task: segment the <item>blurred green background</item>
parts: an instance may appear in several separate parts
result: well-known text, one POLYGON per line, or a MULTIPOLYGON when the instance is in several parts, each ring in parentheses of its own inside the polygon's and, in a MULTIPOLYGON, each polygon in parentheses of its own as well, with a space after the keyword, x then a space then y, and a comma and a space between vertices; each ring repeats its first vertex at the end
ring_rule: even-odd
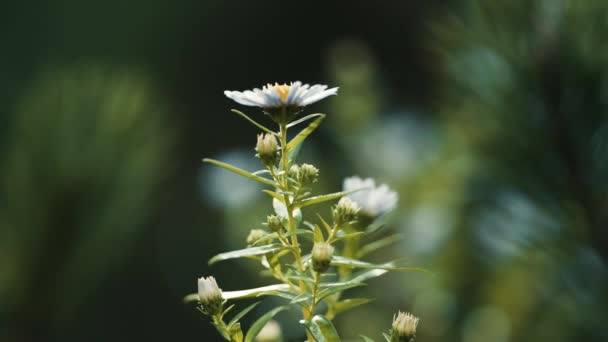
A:
MULTIPOLYGON (((403 240, 373 258, 408 257, 413 265, 431 269, 433 276, 410 273, 388 275, 357 291, 376 298, 374 303, 336 318, 344 341, 365 334, 378 340, 397 310, 409 310, 421 318, 417 341, 608 341, 608 301, 608 45, 608 3, 602 0, 320 1, 76 1, 59 0, 43 2, 4 2, 0 7, 0 184, 0 341, 220 341, 212 326, 192 307, 181 303, 183 295, 196 291, 196 277, 214 274, 223 290, 233 290, 267 284, 245 261, 207 267, 207 260, 218 252, 244 247, 247 230, 258 227, 272 206, 255 185, 200 162, 203 157, 215 157, 253 171, 259 167, 253 151, 256 129, 228 111, 235 106, 221 91, 254 88, 269 82, 298 80, 340 86, 340 94, 309 109, 328 113, 328 119, 303 150, 300 158, 319 166, 323 179, 314 189, 319 192, 339 190, 343 176, 373 176, 400 192, 400 204, 383 234, 403 233, 403 240)), ((278 317, 287 340, 302 340, 295 313, 278 317)), ((255 315, 274 304, 269 300, 255 315)))

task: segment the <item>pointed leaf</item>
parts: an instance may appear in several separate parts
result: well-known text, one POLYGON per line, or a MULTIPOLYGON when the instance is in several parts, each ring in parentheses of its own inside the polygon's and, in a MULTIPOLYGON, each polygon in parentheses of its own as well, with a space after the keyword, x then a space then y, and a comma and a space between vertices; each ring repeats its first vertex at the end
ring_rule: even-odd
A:
POLYGON ((208 261, 209 265, 213 264, 217 262, 232 259, 246 257, 256 256, 278 251, 282 249, 287 248, 279 244, 272 244, 268 245, 256 247, 252 247, 244 249, 221 253, 215 256, 208 261))
POLYGON ((210 163, 228 170, 235 173, 263 184, 271 186, 276 188, 277 184, 274 181, 258 176, 246 171, 226 163, 217 160, 206 158, 202 160, 205 162, 210 163))
POLYGON ((290 128, 295 126, 299 124, 315 117, 325 116, 324 115, 326 114, 318 113, 314 113, 316 114, 311 114, 294 121, 286 125, 286 128, 290 128))
POLYGON ((332 230, 333 230, 331 226, 326 222, 320 214, 317 214, 318 217, 321 221, 328 235, 331 235, 332 230))
POLYGON ((315 243, 319 243, 324 241, 324 237, 322 232, 318 225, 315 225, 314 234, 314 241, 315 243))
POLYGON ((307 127, 302 130, 290 141, 288 143, 285 150, 288 153, 294 149, 295 147, 299 145, 319 126, 325 117, 322 113, 320 116, 310 123, 307 127))
POLYGON ((329 201, 335 200, 340 198, 353 192, 351 191, 347 192, 340 192, 323 195, 315 196, 303 199, 294 203, 294 206, 298 208, 306 207, 307 206, 324 202, 329 201))
POLYGON ((252 304, 240 312, 232 318, 228 324, 229 329, 233 324, 237 323, 242 317, 243 317, 259 304, 261 303, 259 302, 257 302, 252 304))
POLYGON ((353 298, 351 299, 347 299, 334 304, 332 308, 334 315, 338 315, 337 314, 351 309, 361 305, 366 304, 374 300, 370 298, 353 298))
POLYGON ((360 268, 379 269, 401 271, 407 271, 428 272, 427 270, 420 268, 416 268, 402 267, 396 266, 394 262, 390 262, 383 264, 374 264, 354 259, 344 257, 340 256, 333 256, 332 260, 331 265, 338 266, 345 266, 351 268, 360 268))
POLYGON ((258 123, 242 112, 235 109, 233 109, 230 111, 242 117, 251 123, 265 132, 276 136, 277 134, 264 126, 258 123))
POLYGON ((391 338, 387 333, 383 333, 383 336, 387 342, 391 342, 391 338))
POLYGON ((319 292, 316 299, 317 303, 321 301, 324 298, 335 293, 343 291, 354 287, 364 286, 367 284, 361 283, 349 282, 346 282, 342 283, 335 283, 319 292))
POLYGON ((372 270, 367 270, 362 272, 355 276, 351 279, 348 281, 355 282, 363 282, 369 279, 375 278, 385 274, 389 272, 388 270, 380 269, 370 269, 372 270))
POLYGON ((360 248, 360 249, 357 253, 357 258, 360 258, 370 253, 388 246, 402 239, 404 235, 398 234, 394 234, 372 242, 360 248))
MULTIPOLYGON (((249 289, 244 290, 232 291, 222 291, 223 298, 227 300, 257 297, 267 295, 273 295, 279 291, 289 291, 290 289, 289 285, 285 284, 276 284, 272 285, 249 289)), ((198 293, 194 293, 188 295, 184 297, 183 301, 187 303, 192 302, 199 301, 198 293)))
POLYGON ((333 237, 333 241, 337 241, 351 239, 349 238, 359 237, 365 234, 366 234, 366 232, 358 231, 360 232, 356 232, 340 235, 334 238, 333 237))
POLYGON ((289 306, 282 306, 274 309, 270 311, 262 316, 257 320, 253 324, 249 329, 245 337, 245 342, 253 342, 255 338, 266 324, 269 321, 278 313, 289 308, 289 306))
POLYGON ((339 336, 332 322, 323 315, 316 315, 309 321, 301 321, 317 342, 340 342, 339 336))
POLYGON ((364 341, 365 342, 375 342, 374 340, 364 335, 359 335, 364 341))

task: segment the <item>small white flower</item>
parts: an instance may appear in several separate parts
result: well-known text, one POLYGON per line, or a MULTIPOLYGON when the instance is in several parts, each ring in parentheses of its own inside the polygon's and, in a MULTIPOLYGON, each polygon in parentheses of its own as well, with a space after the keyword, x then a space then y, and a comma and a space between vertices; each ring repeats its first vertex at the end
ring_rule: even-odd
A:
POLYGON ((260 89, 246 90, 242 92, 238 91, 225 91, 224 94, 229 98, 240 104, 248 106, 256 106, 266 109, 270 109, 284 107, 303 107, 319 101, 329 96, 337 94, 338 87, 327 89, 327 85, 323 85, 317 84, 312 86, 296 81, 289 84, 268 84, 260 89))
POLYGON ((398 197, 397 193, 391 190, 386 184, 376 185, 375 181, 371 178, 363 179, 357 176, 353 176, 345 179, 343 182, 343 191, 351 191, 359 189, 364 189, 355 192, 347 196, 359 205, 360 209, 360 212, 368 215, 372 217, 376 217, 386 213, 392 210, 396 207, 398 201, 398 197))
POLYGON ((391 341, 398 342, 404 341, 409 342, 413 341, 416 334, 416 330, 419 320, 420 319, 409 313, 405 313, 400 311, 397 315, 393 317, 391 341))
POLYGON ((208 314, 213 315, 221 313, 223 304, 222 290, 218 286, 216 281, 214 277, 210 276, 206 278, 202 277, 198 279, 198 290, 199 300, 205 310, 208 314))

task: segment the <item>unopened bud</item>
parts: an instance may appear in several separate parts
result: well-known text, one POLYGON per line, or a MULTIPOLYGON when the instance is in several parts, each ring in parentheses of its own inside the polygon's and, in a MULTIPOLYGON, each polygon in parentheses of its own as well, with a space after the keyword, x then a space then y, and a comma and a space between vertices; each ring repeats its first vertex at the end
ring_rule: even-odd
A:
POLYGON ((279 232, 283 227, 280 217, 276 215, 268 215, 266 224, 270 230, 277 232, 279 232))
POLYGON ((299 181, 300 175, 300 167, 297 165, 292 165, 289 169, 287 174, 289 178, 290 178, 294 180, 299 181))
POLYGON ((336 225, 341 226, 349 223, 357 219, 357 215, 360 210, 358 204, 347 197, 342 197, 338 203, 335 207, 333 211, 333 220, 336 225))
POLYGON ((400 311, 397 315, 393 317, 393 320, 391 332, 391 342, 410 342, 414 341, 417 325, 420 319, 409 313, 405 313, 400 311))
POLYGON ((314 244, 312 251, 312 260, 313 270, 320 273, 326 272, 330 265, 331 259, 333 255, 334 251, 334 247, 328 243, 324 242, 320 242, 314 244))
POLYGON ((221 290, 218 286, 214 277, 211 276, 206 278, 202 277, 198 279, 198 290, 199 300, 203 308, 206 313, 212 316, 217 315, 222 313, 224 300, 223 299, 221 290))
POLYGON ((257 136, 257 143, 255 149, 257 153, 256 155, 261 161, 264 165, 269 166, 273 165, 276 163, 278 155, 278 145, 276 137, 274 135, 267 133, 266 134, 262 133, 257 136))
POLYGON ((268 234, 267 232, 261 229, 252 229, 249 234, 246 240, 248 245, 253 245, 255 242, 264 237, 268 234))
POLYGON ((300 183, 304 186, 309 185, 317 181, 319 170, 314 166, 310 164, 302 164, 300 167, 299 177, 300 183))

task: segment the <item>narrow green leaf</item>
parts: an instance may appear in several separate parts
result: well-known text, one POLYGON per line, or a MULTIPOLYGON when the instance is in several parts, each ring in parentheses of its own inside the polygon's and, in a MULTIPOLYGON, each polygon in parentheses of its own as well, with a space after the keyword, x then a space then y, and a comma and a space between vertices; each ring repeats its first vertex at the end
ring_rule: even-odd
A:
POLYGON ((316 315, 309 321, 301 321, 317 342, 340 342, 339 336, 332 322, 323 315, 316 315))
POLYGON ((331 226, 325 221, 321 215, 317 213, 318 218, 320 219, 328 235, 331 235, 332 230, 333 230, 331 226))
POLYGON ((375 342, 374 340, 364 335, 359 335, 364 341, 365 342, 375 342))
POLYGON ((360 232, 356 232, 340 235, 334 238, 333 241, 337 241, 351 239, 349 238, 359 237, 362 235, 366 234, 366 232, 358 231, 360 232))
POLYGON ((262 316, 257 320, 253 324, 249 329, 245 337, 245 342, 253 342, 255 338, 266 324, 269 321, 278 313, 289 308, 289 306, 282 306, 274 309, 268 312, 262 316))
POLYGON ((387 333, 383 333, 383 337, 385 338, 386 342, 391 342, 391 338, 387 333))
POLYGON ((310 134, 316 130, 321 123, 325 117, 325 114, 322 114, 313 121, 305 128, 298 133, 292 140, 288 142, 284 152, 288 153, 303 142, 310 134))
POLYGON ((226 163, 217 160, 206 158, 202 160, 205 162, 210 163, 223 168, 240 175, 258 182, 270 186, 275 187, 278 185, 274 181, 258 176, 246 171, 226 163))
POLYGON ((228 324, 229 329, 233 324, 237 323, 242 317, 243 317, 259 304, 261 303, 259 302, 257 302, 252 304, 240 312, 232 318, 228 324))
POLYGON ((339 283, 335 283, 332 285, 324 289, 319 292, 316 299, 317 303, 321 301, 324 298, 335 293, 343 291, 354 287, 364 286, 367 284, 362 283, 358 283, 352 282, 348 281, 350 282, 339 283))
POLYGON ((374 300, 370 298, 350 298, 352 299, 347 299, 339 302, 333 305, 333 309, 334 315, 338 315, 337 314, 354 308, 361 305, 366 304, 374 300))
POLYGON ((366 255, 375 251, 381 249, 390 245, 402 239, 404 235, 398 234, 394 234, 372 242, 360 248, 360 249, 357 253, 357 258, 361 258, 366 255))
POLYGON ((265 132, 273 135, 277 136, 277 134, 271 130, 262 125, 258 123, 242 112, 235 109, 233 109, 230 111, 242 117, 251 123, 265 132))
POLYGON ((318 225, 315 225, 314 234, 314 242, 317 243, 324 242, 324 237, 322 232, 318 225))
MULTIPOLYGON (((289 285, 285 284, 276 284, 274 285, 264 286, 262 287, 250 289, 234 291, 222 291, 222 295, 224 299, 229 300, 235 299, 250 298, 268 295, 275 295, 275 292, 284 291, 289 291, 290 289, 289 285)), ((184 297, 183 301, 187 303, 192 302, 199 301, 198 293, 194 293, 188 295, 184 297)))
POLYGON ((369 270, 363 271, 355 276, 351 279, 348 281, 355 282, 363 282, 369 279, 375 278, 385 274, 388 273, 388 270, 382 269, 373 269, 369 270))
POLYGON ((276 199, 282 203, 284 206, 284 196, 277 193, 273 191, 265 189, 261 191, 267 194, 275 199, 276 199))
POLYGON ((231 259, 254 256, 263 255, 267 253, 275 252, 285 248, 287 248, 279 244, 271 244, 273 245, 268 245, 256 247, 252 247, 244 249, 221 253, 215 256, 209 260, 209 265, 213 264, 217 262, 226 260, 231 259))
POLYGON ((332 260, 331 265, 336 266, 345 266, 351 268, 358 268, 379 269, 399 271, 408 271, 425 272, 429 272, 426 270, 421 268, 417 268, 403 267, 396 266, 394 262, 390 262, 383 264, 374 264, 354 259, 352 259, 340 256, 333 256, 332 260))
POLYGON ((300 208, 324 202, 338 199, 342 197, 351 193, 353 192, 351 191, 347 192, 340 192, 323 195, 315 196, 307 198, 298 201, 293 205, 297 208, 300 208))
POLYGON ((290 128, 295 126, 312 118, 317 117, 323 116, 326 114, 318 113, 314 113, 316 114, 311 114, 294 121, 286 125, 286 128, 290 128))

